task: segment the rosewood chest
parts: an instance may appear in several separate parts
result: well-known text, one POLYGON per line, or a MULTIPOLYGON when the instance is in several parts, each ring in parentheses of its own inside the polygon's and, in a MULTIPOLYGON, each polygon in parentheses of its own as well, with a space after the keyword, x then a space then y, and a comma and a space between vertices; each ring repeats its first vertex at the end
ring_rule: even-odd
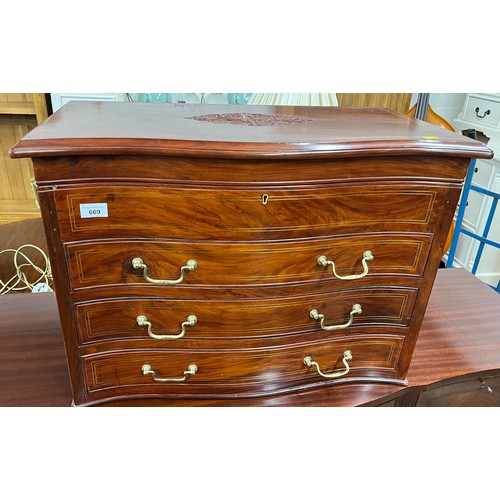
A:
POLYGON ((314 107, 202 106, 139 103, 70 102, 11 148, 12 157, 33 157, 36 182, 49 249, 75 405, 87 405, 116 400, 138 404, 160 399, 164 404, 193 404, 213 400, 257 404, 267 396, 301 393, 325 389, 337 384, 390 383, 403 385, 470 159, 492 157, 492 152, 479 142, 383 109, 314 107))

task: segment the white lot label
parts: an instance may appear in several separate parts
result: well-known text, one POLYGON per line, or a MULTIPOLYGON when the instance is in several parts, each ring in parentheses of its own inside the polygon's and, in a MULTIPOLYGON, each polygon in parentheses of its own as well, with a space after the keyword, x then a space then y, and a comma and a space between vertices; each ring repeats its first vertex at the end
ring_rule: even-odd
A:
POLYGON ((107 203, 95 203, 93 204, 80 204, 80 212, 81 218, 89 218, 104 217, 108 217, 108 207, 107 203))

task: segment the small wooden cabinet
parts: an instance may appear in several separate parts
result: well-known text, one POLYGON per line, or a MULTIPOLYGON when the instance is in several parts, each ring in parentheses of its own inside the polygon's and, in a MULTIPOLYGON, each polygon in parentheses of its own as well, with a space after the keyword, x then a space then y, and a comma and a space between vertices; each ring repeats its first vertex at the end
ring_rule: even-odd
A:
POLYGON ((470 157, 489 158, 493 154, 483 144, 386 110, 366 108, 314 108, 71 102, 20 141, 11 151, 13 158, 32 157, 52 263, 75 405, 130 401, 189 405, 212 401, 258 405, 265 397, 287 395, 291 405, 296 395, 350 385, 375 384, 406 385, 406 376, 470 157))
POLYGON ((497 372, 493 374, 480 374, 470 375, 459 380, 454 380, 437 384, 437 386, 421 393, 418 398, 417 402, 417 406, 428 407, 494 407, 500 407, 500 374, 497 372))
POLYGON ((9 149, 18 141, 38 124, 42 123, 48 116, 48 110, 45 94, 37 93, 32 94, 10 93, 0 93, 0 224, 31 218, 40 217, 40 212, 36 205, 30 181, 33 176, 33 169, 31 159, 27 158, 20 161, 13 161, 9 155, 9 149))

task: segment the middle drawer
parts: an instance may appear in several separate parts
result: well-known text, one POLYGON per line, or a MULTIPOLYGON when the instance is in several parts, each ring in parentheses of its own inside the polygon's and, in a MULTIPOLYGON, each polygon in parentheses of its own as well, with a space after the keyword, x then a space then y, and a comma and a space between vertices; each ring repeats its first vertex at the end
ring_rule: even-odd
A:
POLYGON ((383 288, 372 287, 300 296, 255 300, 179 300, 155 298, 147 299, 132 298, 83 303, 75 305, 80 345, 106 341, 124 341, 132 339, 140 343, 142 347, 160 346, 182 348, 190 348, 199 341, 217 341, 253 339, 318 332, 320 337, 361 333, 380 326, 395 327, 408 327, 418 290, 411 288, 383 288))

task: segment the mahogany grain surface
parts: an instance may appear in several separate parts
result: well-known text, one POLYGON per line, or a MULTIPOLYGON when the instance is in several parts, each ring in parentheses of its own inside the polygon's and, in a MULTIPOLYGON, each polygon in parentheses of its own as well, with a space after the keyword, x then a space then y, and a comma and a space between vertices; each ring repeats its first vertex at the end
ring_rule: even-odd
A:
POLYGON ((10 152, 12 157, 108 154, 128 154, 197 156, 231 158, 282 158, 286 156, 301 158, 332 156, 358 156, 368 151, 370 155, 405 154, 447 154, 451 152, 456 156, 491 158, 493 154, 485 145, 480 152, 477 142, 454 133, 382 108, 362 108, 283 106, 253 106, 219 105, 201 106, 176 104, 122 103, 72 101, 52 115, 39 127, 27 134, 10 152), (286 123, 263 127, 252 125, 252 114, 291 118, 292 125, 286 123), (234 118, 226 120, 199 121, 191 118, 206 114, 208 109, 211 115, 241 115, 250 118, 247 122, 234 118), (358 134, 361 122, 368 133, 363 137, 358 134))
POLYGON ((54 292, 41 293, 9 294, 0 296, 0 406, 69 406, 72 400, 72 396, 68 369, 66 363, 61 327, 54 292))
MULTIPOLYGON (((500 296, 478 279, 462 269, 440 269, 438 273, 407 376, 409 387, 401 388, 386 384, 347 384, 305 393, 293 393, 282 396, 219 401, 191 400, 178 400, 178 404, 197 406, 216 403, 225 406, 340 406, 377 405, 395 399, 415 405, 415 398, 410 396, 441 385, 447 386, 453 381, 500 374, 500 296)), ((62 335, 54 293, 14 294, 0 296, 0 406, 69 406, 71 402, 71 387, 65 359, 62 335)), ((173 404, 167 400, 129 400, 124 404, 133 405, 173 404)), ((439 399, 433 403, 439 405, 439 399)))
MULTIPOLYGON (((382 109, 224 106, 148 105, 133 103, 69 103, 10 150, 11 157, 33 156, 35 175, 51 258, 57 271, 54 278, 75 404, 105 403, 126 396, 122 381, 131 388, 131 398, 147 397, 185 402, 190 398, 208 398, 212 392, 203 386, 191 393, 205 378, 212 383, 214 405, 229 399, 236 405, 239 397, 276 399, 323 387, 329 404, 342 404, 344 391, 333 391, 334 387, 370 381, 401 383, 406 374, 470 158, 490 158, 492 153, 484 144, 382 109), (372 286, 406 290, 411 314, 403 313, 394 338, 394 345, 388 352, 384 328, 372 335, 375 325, 358 332, 360 338, 369 334, 376 353, 367 348, 351 365, 352 378, 322 380, 301 362, 315 343, 294 325, 283 339, 283 345, 255 345, 258 340, 247 340, 236 350, 235 343, 242 343, 246 332, 223 348, 211 346, 200 354, 201 345, 190 345, 207 370, 225 371, 227 378, 211 376, 200 367, 199 374, 169 393, 170 380, 155 389, 141 371, 143 357, 127 357, 144 340, 124 342, 119 337, 83 345, 76 329, 75 305, 133 297, 168 298, 187 303, 205 299, 221 309, 221 299, 238 299, 253 307, 260 299, 287 297, 287 318, 303 312, 297 298, 310 297, 322 302, 321 293, 337 290, 348 293, 349 283, 337 284, 330 279, 318 280, 317 247, 301 265, 290 257, 299 247, 305 257, 303 244, 330 243, 321 254, 330 254, 341 238, 359 238, 375 233, 376 252, 389 239, 396 238, 395 254, 402 257, 409 243, 421 260, 395 258, 396 268, 354 284, 354 288, 372 286), (131 264, 137 256, 146 261, 152 276, 176 276, 187 259, 196 259, 200 269, 190 270, 186 279, 172 290, 149 283, 131 264), (95 203, 105 204, 105 215, 91 218, 84 210, 95 203), (239 380, 248 389, 224 391, 221 387, 239 380), (255 267, 257 249, 262 265, 255 267), (431 242, 428 250, 422 243, 426 237, 431 242), (117 357, 118 341, 124 357, 117 357), (293 359, 288 354, 300 345, 293 359)), ((178 356, 181 374, 186 360, 176 347, 149 341, 152 350, 166 348, 162 371, 170 354, 178 356)), ((345 246, 336 262, 346 275, 359 274, 359 264, 346 257, 345 246)), ((395 316, 392 298, 386 294, 377 307, 381 319, 395 316)), ((256 329, 258 322, 249 317, 245 324, 256 329)), ((233 326, 227 322, 220 325, 229 335, 233 326)))

